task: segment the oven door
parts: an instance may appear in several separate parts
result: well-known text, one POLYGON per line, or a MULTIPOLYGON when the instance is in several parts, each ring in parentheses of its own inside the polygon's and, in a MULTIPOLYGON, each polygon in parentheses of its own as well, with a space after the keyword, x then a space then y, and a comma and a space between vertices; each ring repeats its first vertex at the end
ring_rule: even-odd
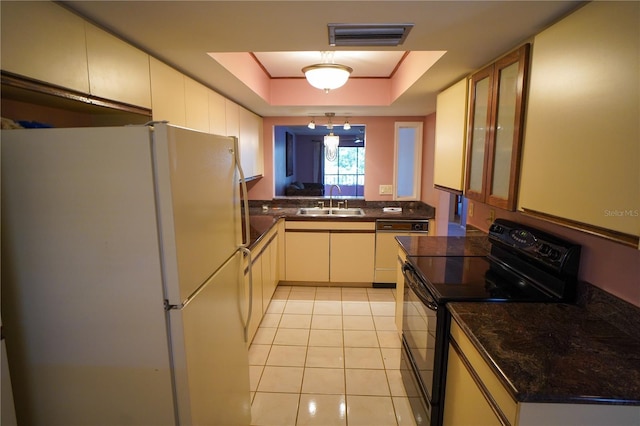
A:
POLYGON ((404 278, 403 327, 403 345, 407 363, 413 372, 414 379, 425 399, 424 404, 431 424, 437 424, 441 414, 440 405, 443 393, 445 369, 444 364, 446 344, 447 323, 446 307, 435 300, 410 263, 406 262, 402 267, 404 278))

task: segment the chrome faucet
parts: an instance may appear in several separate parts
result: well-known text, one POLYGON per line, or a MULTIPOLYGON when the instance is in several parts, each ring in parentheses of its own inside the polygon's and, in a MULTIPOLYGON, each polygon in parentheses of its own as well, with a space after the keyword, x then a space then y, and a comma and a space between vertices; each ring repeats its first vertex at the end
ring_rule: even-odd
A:
POLYGON ((341 190, 339 186, 335 184, 333 185, 331 185, 329 194, 330 198, 330 204, 329 209, 330 207, 330 213, 332 210, 332 203, 333 191, 334 187, 338 189, 339 193, 340 194, 341 194, 341 190))

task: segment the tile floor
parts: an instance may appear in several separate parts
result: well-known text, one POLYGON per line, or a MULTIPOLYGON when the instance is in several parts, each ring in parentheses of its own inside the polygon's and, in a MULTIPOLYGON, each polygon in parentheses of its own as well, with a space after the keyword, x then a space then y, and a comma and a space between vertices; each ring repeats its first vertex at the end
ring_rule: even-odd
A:
POLYGON ((252 399, 252 426, 315 425, 382 426, 393 425, 415 425, 400 374, 400 360, 401 342, 395 326, 395 289, 358 288, 278 286, 249 350, 252 399))

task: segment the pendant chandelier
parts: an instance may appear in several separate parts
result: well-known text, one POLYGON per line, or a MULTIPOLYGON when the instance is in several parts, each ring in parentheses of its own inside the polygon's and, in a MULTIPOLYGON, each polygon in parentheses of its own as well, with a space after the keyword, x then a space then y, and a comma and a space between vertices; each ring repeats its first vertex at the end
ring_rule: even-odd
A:
POLYGON ((325 156, 328 161, 336 161, 338 152, 339 136, 333 134, 333 125, 331 119, 336 114, 332 113, 325 113, 328 119, 327 129, 330 131, 329 135, 324 135, 325 156))
POLYGON ((316 88, 323 90, 327 93, 331 90, 336 89, 344 85, 347 81, 353 69, 347 66, 333 63, 333 52, 322 52, 322 63, 311 65, 301 69, 310 85, 316 88))

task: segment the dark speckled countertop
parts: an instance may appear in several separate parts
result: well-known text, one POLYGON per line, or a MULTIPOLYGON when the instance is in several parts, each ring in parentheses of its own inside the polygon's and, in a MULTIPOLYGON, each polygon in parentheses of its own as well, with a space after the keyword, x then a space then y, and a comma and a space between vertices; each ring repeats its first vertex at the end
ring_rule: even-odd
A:
MULTIPOLYGON (((370 202, 358 199, 348 199, 349 207, 357 207, 362 208, 365 214, 361 216, 337 217, 325 216, 297 216, 298 209, 302 207, 309 207, 317 205, 317 200, 308 198, 291 198, 268 201, 251 200, 249 210, 251 238, 249 248, 253 247, 268 230, 281 218, 299 221, 335 221, 370 222, 379 219, 395 219, 400 220, 423 219, 431 219, 436 216, 434 208, 424 203, 418 202, 370 202), (396 213, 383 212, 383 208, 390 206, 402 206, 402 212, 396 213), (262 206, 266 206, 265 212, 262 206)), ((320 199, 328 207, 328 199, 320 199)), ((336 198, 333 203, 345 200, 336 198)))
POLYGON ((415 236, 400 236, 396 238, 405 252, 409 256, 486 256, 490 250, 490 246, 487 235, 477 232, 475 236, 457 237, 415 236))
POLYGON ((575 403, 592 403, 640 405, 640 332, 636 329, 639 309, 629 305, 624 315, 635 315, 635 321, 612 324, 587 307, 563 304, 519 303, 449 303, 448 307, 453 316, 516 400, 522 402, 575 403))

